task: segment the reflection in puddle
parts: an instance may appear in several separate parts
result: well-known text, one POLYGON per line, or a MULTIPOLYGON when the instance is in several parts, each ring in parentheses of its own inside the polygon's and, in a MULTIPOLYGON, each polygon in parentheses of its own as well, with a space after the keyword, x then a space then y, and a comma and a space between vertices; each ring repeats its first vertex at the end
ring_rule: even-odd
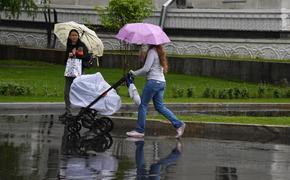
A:
MULTIPOLYGON (((263 143, 242 141, 192 138, 183 138, 181 142, 176 141, 173 137, 147 137, 143 140, 130 139, 110 134, 100 136, 96 136, 89 132, 82 131, 78 134, 70 134, 66 132, 64 126, 53 116, 30 115, 28 116, 16 115, 14 116, 0 116, 0 179, 18 180, 67 179, 184 179, 215 180, 224 180, 228 179, 237 180, 261 179, 266 180, 284 180, 289 179, 290 169, 290 146, 286 144, 263 143)), ((118 130, 117 126, 114 130, 118 130)))
POLYGON ((65 155, 76 155, 85 156, 93 152, 104 152, 112 146, 113 141, 112 136, 108 133, 97 135, 91 132, 92 131, 86 131, 81 137, 80 133, 72 133, 64 132, 64 134, 62 140, 62 154, 65 155))
POLYGON ((216 180, 238 180, 237 171, 237 169, 232 167, 216 167, 216 180))
POLYGON ((166 174, 170 172, 170 169, 174 168, 175 163, 181 154, 181 142, 178 141, 176 147, 172 150, 170 154, 163 158, 151 164, 149 170, 146 168, 144 154, 144 140, 142 140, 134 139, 136 147, 135 154, 135 162, 137 170, 137 179, 142 179, 146 178, 153 179, 161 179, 162 173, 165 177, 167 175, 166 174))
POLYGON ((118 168, 118 160, 114 156, 104 153, 107 150, 112 146, 113 140, 109 133, 101 134, 96 134, 91 131, 86 132, 81 134, 77 132, 71 133, 64 128, 64 134, 62 138, 62 155, 60 159, 59 171, 58 175, 59 179, 73 179, 77 177, 80 177, 84 179, 99 179, 102 177, 115 177, 114 172, 116 172, 118 168))

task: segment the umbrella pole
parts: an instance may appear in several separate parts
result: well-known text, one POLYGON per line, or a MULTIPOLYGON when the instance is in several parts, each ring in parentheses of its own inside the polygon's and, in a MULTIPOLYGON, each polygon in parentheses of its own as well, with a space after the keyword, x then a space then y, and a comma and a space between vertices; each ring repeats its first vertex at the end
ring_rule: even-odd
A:
POLYGON ((127 67, 128 69, 127 56, 128 44, 126 42, 122 42, 122 47, 124 47, 122 54, 124 55, 122 55, 123 59, 122 65, 123 69, 123 75, 127 74, 127 70, 128 72, 127 67))
POLYGON ((125 45, 125 70, 124 75, 127 74, 129 66, 128 68, 129 65, 128 64, 128 52, 130 49, 129 50, 129 45, 127 42, 125 45))

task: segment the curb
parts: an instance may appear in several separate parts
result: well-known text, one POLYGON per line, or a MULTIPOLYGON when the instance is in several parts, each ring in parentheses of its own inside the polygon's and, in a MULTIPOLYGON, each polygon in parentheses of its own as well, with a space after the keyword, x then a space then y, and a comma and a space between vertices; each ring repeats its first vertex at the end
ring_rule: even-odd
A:
MULTIPOLYGON (((213 139, 236 140, 254 142, 268 143, 289 144, 290 142, 290 126, 283 126, 261 125, 252 125, 246 124, 230 123, 192 122, 186 122, 186 128, 183 137, 191 137, 213 139)), ((146 135, 159 136, 167 136, 174 137, 176 134, 175 130, 171 124, 167 121, 163 121, 151 119, 146 122, 146 135)), ((111 117, 114 123, 115 128, 117 128, 118 133, 121 133, 121 135, 125 135, 126 131, 129 131, 135 128, 136 120, 132 118, 116 117, 111 117)))
MULTIPOLYGON (((166 103, 166 107, 172 110, 175 114, 180 115, 208 114, 219 115, 233 115, 256 116, 290 116, 290 103, 166 103)), ((65 107, 63 102, 32 102, 28 103, 22 102, 17 102, 15 103, 0 103, 0 114, 8 113, 12 113, 12 115, 15 110, 21 113, 26 113, 26 111, 32 111, 40 113, 48 112, 55 113, 63 113, 65 107)), ((114 115, 121 116, 131 116, 137 113, 138 109, 136 105, 132 103, 123 103, 121 109, 114 115)), ((148 113, 155 115, 159 113, 154 109, 153 104, 149 104, 148 113)), ((73 109, 73 112, 77 113, 80 109, 73 109)))
MULTIPOLYGON (((290 103, 166 103, 167 107, 176 111, 194 110, 199 111, 214 110, 218 111, 219 110, 272 110, 290 111, 290 103)), ((27 102, 29 103, 23 102, 16 102, 14 103, 0 103, 0 110, 23 109, 37 110, 42 109, 57 109, 64 108, 64 103, 62 102, 27 102)), ((124 110, 129 111, 136 111, 137 109, 136 105, 132 103, 123 103, 121 108, 120 111, 124 110)), ((154 110, 153 104, 149 104, 149 110, 154 110)))
MULTIPOLYGON (((290 143, 289 136, 290 138, 290 126, 257 125, 230 123, 190 122, 187 122, 187 127, 184 134, 185 137, 193 137, 215 139, 238 140, 254 142, 272 142, 286 144, 290 143)), ((268 108, 275 108, 279 110, 283 110, 290 111, 290 103, 268 104, 270 103, 234 103, 229 104, 215 103, 185 103, 183 104, 173 103, 171 104, 166 104, 166 106, 176 111, 179 109, 191 108, 197 110, 201 109, 204 111, 212 108, 220 110, 238 109, 255 108, 264 108, 265 111, 268 108)), ((0 103, 0 114, 16 114, 31 113, 60 114, 64 109, 64 103, 36 103, 0 103)), ((175 137, 175 130, 169 122, 170 121, 162 121, 152 119, 146 122, 146 134, 148 135, 161 136, 159 135, 175 137)), ((134 129, 136 122, 135 118, 112 116, 110 118, 113 120, 115 127, 124 136, 125 132, 134 129)), ((123 104, 121 111, 137 111, 136 105, 131 104, 123 104)), ((151 104, 149 108, 153 108, 151 104)))

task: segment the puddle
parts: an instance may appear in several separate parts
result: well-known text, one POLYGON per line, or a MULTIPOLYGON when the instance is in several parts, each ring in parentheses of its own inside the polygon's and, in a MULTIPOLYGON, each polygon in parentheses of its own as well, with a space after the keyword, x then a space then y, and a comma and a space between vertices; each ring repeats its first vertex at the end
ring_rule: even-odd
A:
POLYGON ((59 123, 56 117, 52 115, 20 115, 8 116, 0 115, 0 179, 18 180, 67 179, 79 179, 77 180, 90 179, 173 179, 224 180, 248 180, 252 179, 275 180, 284 180, 289 179, 290 169, 290 146, 286 144, 265 143, 230 140, 214 139, 208 139, 189 137, 183 138, 182 141, 178 141, 172 137, 164 136, 152 137, 154 136, 146 136, 144 140, 139 140, 125 137, 114 131, 114 133, 97 136, 93 136, 84 129, 77 135, 67 134, 63 124, 59 123))

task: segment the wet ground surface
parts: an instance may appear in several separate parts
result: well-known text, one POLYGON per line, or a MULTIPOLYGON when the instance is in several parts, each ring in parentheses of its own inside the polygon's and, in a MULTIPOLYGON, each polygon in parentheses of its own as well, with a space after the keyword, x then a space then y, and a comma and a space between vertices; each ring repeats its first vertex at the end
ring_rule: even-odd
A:
POLYGON ((147 136, 143 139, 129 139, 117 132, 117 127, 109 134, 94 136, 84 129, 78 134, 68 133, 64 127, 58 120, 56 116, 50 115, 0 115, 0 180, 23 180, 62 179, 163 179, 171 179, 186 180, 190 179, 207 180, 284 180, 289 179, 290 169, 290 144, 284 144, 252 142, 235 140, 207 139, 189 137, 183 138, 180 142, 170 136, 157 136, 159 137, 147 136))

